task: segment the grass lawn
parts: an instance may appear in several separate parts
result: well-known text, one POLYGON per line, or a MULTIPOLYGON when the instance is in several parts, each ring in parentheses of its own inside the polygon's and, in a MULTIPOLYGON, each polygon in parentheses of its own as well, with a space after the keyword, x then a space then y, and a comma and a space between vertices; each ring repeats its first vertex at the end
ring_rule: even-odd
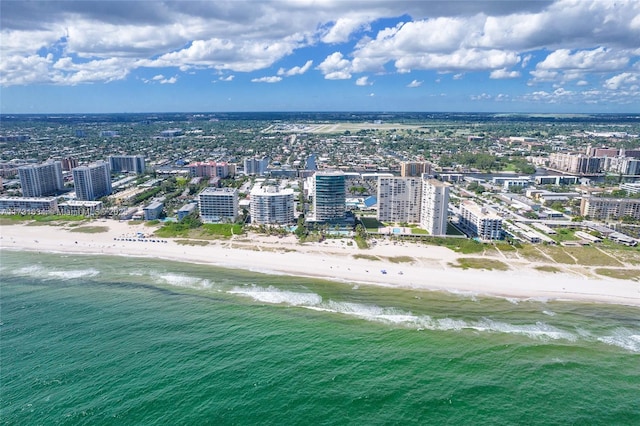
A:
POLYGON ((439 246, 443 246, 448 248, 459 253, 465 254, 480 253, 484 251, 486 247, 483 244, 471 239, 454 238, 438 237, 428 237, 425 239, 425 243, 439 246))
POLYGON ((584 247, 565 247, 564 250, 579 260, 577 263, 582 265, 605 266, 615 266, 619 267, 624 266, 622 263, 593 247, 586 246, 584 247))
POLYGON ((571 265, 576 264, 575 260, 565 252, 563 247, 553 246, 545 246, 547 247, 540 246, 539 248, 545 253, 551 257, 554 261, 558 263, 569 264, 571 265))
POLYGON ((508 265, 501 261, 497 260, 482 258, 461 258, 457 260, 458 265, 452 264, 450 265, 457 268, 468 269, 475 269, 496 270, 505 271, 509 269, 508 265))
POLYGON ((389 257, 386 259, 392 263, 412 263, 415 259, 409 256, 397 256, 393 257, 389 257))
POLYGON ((15 214, 11 215, 0 215, 0 225, 8 226, 14 224, 24 224, 26 221, 26 225, 30 226, 49 225, 58 226, 67 225, 67 222, 81 223, 88 219, 84 216, 66 215, 28 215, 15 214))
POLYGON ((640 275, 637 270, 622 269, 606 268, 598 268, 594 270, 597 274, 613 278, 625 280, 629 280, 640 281, 640 275))
POLYGON ((218 238, 229 238, 233 235, 239 235, 243 233, 243 229, 242 225, 234 224, 205 224, 198 228, 191 228, 185 224, 174 222, 167 223, 162 227, 154 232, 154 235, 164 238, 177 238, 175 237, 188 238, 213 239, 218 238))
POLYGON ((548 236, 558 243, 566 241, 577 241, 581 239, 575 236, 576 230, 567 228, 556 228, 557 234, 548 236))
POLYGON ((181 240, 176 240, 175 242, 180 245, 197 246, 204 246, 209 245, 208 241, 197 240, 187 239, 179 239, 181 240))

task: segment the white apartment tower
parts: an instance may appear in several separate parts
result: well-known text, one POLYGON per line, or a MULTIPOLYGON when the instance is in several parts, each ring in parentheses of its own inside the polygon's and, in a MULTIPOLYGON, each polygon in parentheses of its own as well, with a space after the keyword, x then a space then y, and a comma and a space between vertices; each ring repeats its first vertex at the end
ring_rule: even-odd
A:
POLYGON ((459 224, 464 230, 472 236, 477 237, 483 240, 503 239, 502 222, 502 218, 496 214, 491 212, 472 201, 468 200, 461 203, 460 210, 460 219, 459 224))
POLYGON ((56 194, 64 189, 64 184, 62 172, 62 165, 60 161, 51 161, 37 165, 30 165, 19 167, 18 170, 23 197, 39 197, 56 194))
POLYGON ((449 184, 433 179, 422 179, 422 198, 420 212, 420 227, 426 230, 432 235, 446 235, 448 214, 449 194, 449 184))
POLYGON ((238 216, 239 206, 239 197, 238 190, 234 188, 223 188, 207 187, 198 194, 198 205, 200 212, 200 217, 204 223, 234 222, 238 216))
POLYGON ((386 222, 395 222, 420 223, 421 203, 421 182, 420 178, 408 177, 379 177, 377 194, 378 204, 378 210, 377 217, 379 221, 386 222))
POLYGON ((269 157, 265 157, 259 158, 248 158, 244 159, 244 171, 246 175, 264 175, 267 170, 270 161, 269 157))
POLYGON ((294 199, 294 190, 291 188, 279 189, 275 186, 263 186, 256 184, 251 191, 250 196, 250 206, 251 222, 255 224, 284 224, 291 223, 295 220, 294 199))
POLYGON ((74 182, 74 186, 76 194, 76 199, 84 201, 92 201, 112 193, 112 188, 109 163, 102 161, 97 162, 86 166, 75 167, 72 171, 74 182))

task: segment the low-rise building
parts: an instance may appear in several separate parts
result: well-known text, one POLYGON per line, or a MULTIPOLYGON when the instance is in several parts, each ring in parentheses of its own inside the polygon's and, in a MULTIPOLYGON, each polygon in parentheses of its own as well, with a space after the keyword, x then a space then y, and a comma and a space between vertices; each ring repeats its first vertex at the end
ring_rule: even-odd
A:
POLYGON ((58 213, 58 208, 57 199, 54 197, 43 198, 27 197, 0 197, 0 213, 4 214, 27 213, 56 214, 58 213))
POLYGON ((103 202, 99 201, 90 201, 74 200, 70 200, 63 203, 58 204, 58 209, 60 214, 76 215, 87 216, 92 216, 102 209, 103 202))
POLYGON ((143 209, 144 215, 144 219, 148 221, 153 220, 157 220, 160 216, 164 207, 164 205, 161 201, 155 200, 145 207, 143 209))
POLYGON ((177 212, 177 217, 178 221, 182 220, 187 216, 195 211, 197 204, 195 203, 188 203, 181 207, 177 212))

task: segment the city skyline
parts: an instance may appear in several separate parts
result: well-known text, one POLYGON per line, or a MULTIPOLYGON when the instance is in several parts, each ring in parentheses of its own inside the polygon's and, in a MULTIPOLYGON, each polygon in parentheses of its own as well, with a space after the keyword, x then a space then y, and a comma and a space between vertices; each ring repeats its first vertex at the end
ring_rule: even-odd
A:
POLYGON ((2 30, 0 75, 1 113, 73 113, 231 111, 464 111, 476 112, 615 113, 640 111, 640 2, 634 1, 426 1, 316 2, 308 1, 224 2, 62 1, 25 2, 8 0, 0 4, 2 30))

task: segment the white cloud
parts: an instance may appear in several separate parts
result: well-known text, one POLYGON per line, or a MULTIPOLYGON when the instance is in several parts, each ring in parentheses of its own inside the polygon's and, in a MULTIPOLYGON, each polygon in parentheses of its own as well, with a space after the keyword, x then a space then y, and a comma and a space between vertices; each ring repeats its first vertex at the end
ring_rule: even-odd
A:
POLYGON ((233 75, 229 75, 225 77, 220 77, 218 81, 229 82, 233 80, 235 76, 233 75))
POLYGON ((338 79, 351 79, 351 64, 349 60, 343 58, 342 52, 335 52, 326 57, 322 63, 318 65, 317 69, 321 71, 325 77, 325 79, 333 80, 338 79))
POLYGON ((420 87, 423 83, 423 81, 414 80, 410 82, 406 87, 411 88, 415 88, 420 87))
MULTIPOLYGON (((531 83, 562 82, 590 78, 590 73, 598 73, 601 81, 629 71, 640 55, 640 2, 636 0, 553 0, 549 2, 481 1, 463 2, 431 1, 427 2, 405 1, 387 2, 284 0, 262 1, 220 0, 215 2, 155 2, 151 8, 147 2, 112 1, 108 2, 36 2, 2 1, 0 54, 2 58, 0 81, 3 86, 19 84, 75 84, 123 79, 139 68, 169 68, 186 72, 202 69, 212 69, 224 72, 251 72, 268 69, 303 47, 311 49, 326 44, 340 44, 318 67, 325 79, 350 79, 353 73, 406 72, 418 70, 459 73, 487 72, 491 78, 518 78, 516 71, 505 71, 519 64, 526 68, 542 48, 552 52, 537 65, 531 83), (370 25, 383 19, 407 20, 372 34, 370 25), (355 47, 345 43, 354 40, 355 47)), ((313 65, 308 61, 305 65, 277 72, 284 77, 303 74, 313 65)))
POLYGON ((574 52, 568 49, 559 49, 551 53, 541 62, 537 64, 536 69, 549 70, 580 70, 601 71, 612 71, 624 68, 629 62, 629 55, 622 51, 607 49, 602 47, 592 50, 582 50, 574 52))
POLYGON ((604 82, 604 87, 611 90, 617 90, 624 86, 625 86, 640 82, 640 74, 637 74, 628 72, 624 72, 608 79, 604 82))
POLYGON ((159 83, 162 84, 172 84, 176 83, 178 79, 176 75, 172 77, 160 80, 159 83))
POLYGON ((506 79, 517 78, 521 75, 519 71, 509 71, 505 68, 495 70, 490 73, 490 78, 493 79, 506 79))
POLYGON ((53 83, 54 76, 50 71, 53 62, 53 58, 50 54, 45 57, 37 55, 24 56, 14 55, 4 58, 0 63, 0 85, 4 86, 13 85, 23 85, 45 83, 53 83))
POLYGON ((486 93, 483 93, 479 95, 471 95, 470 98, 471 100, 476 101, 484 101, 489 100, 493 98, 494 97, 486 93))
POLYGON ((518 63, 520 59, 518 55, 512 52, 508 52, 497 50, 462 49, 446 54, 437 53, 429 54, 408 56, 398 59, 395 63, 396 68, 400 70, 425 70, 454 71, 476 71, 497 69, 510 67, 518 63))
POLYGON ((302 67, 298 66, 296 66, 288 70, 283 69, 285 68, 280 68, 277 73, 279 75, 289 76, 300 75, 305 73, 309 70, 313 63, 313 61, 312 60, 308 60, 302 67))
POLYGON ((456 74, 452 77, 454 81, 455 80, 459 80, 463 78, 464 76, 464 74, 462 73, 458 73, 456 74))
POLYGON ((266 76, 264 77, 251 79, 251 82, 264 83, 276 83, 281 81, 283 77, 275 76, 266 76))
POLYGON ((364 76, 357 79, 355 84, 358 86, 370 86, 374 84, 368 80, 368 76, 364 76))
POLYGON ((330 29, 321 39, 323 43, 340 43, 348 41, 350 35, 355 31, 364 28, 368 28, 368 22, 373 19, 364 17, 360 18, 344 17, 346 18, 338 18, 337 20, 330 29))

